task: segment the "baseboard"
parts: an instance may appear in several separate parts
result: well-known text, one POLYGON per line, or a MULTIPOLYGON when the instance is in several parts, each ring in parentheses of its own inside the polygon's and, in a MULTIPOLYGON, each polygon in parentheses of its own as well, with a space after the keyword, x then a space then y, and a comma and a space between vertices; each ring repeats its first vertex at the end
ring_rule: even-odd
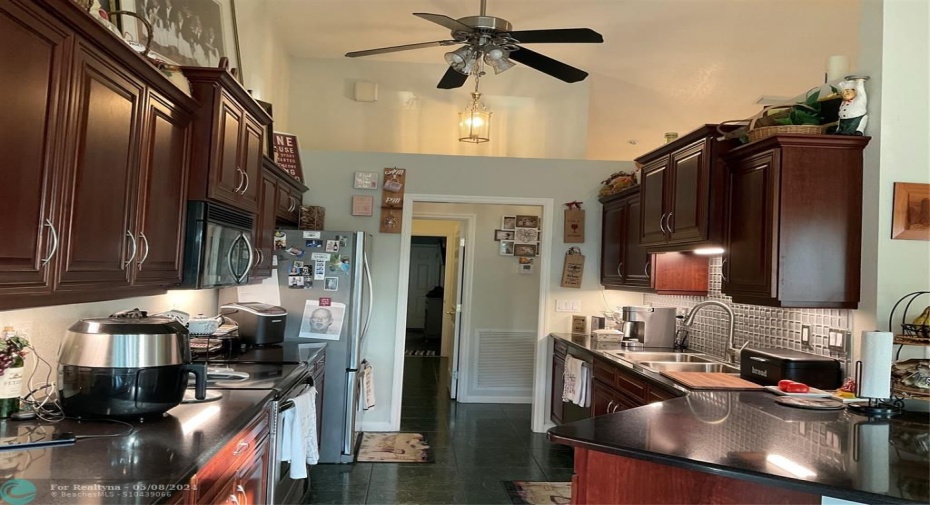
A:
POLYGON ((399 430, 399 426, 394 426, 391 422, 383 421, 381 422, 360 422, 358 430, 364 432, 391 432, 399 430))

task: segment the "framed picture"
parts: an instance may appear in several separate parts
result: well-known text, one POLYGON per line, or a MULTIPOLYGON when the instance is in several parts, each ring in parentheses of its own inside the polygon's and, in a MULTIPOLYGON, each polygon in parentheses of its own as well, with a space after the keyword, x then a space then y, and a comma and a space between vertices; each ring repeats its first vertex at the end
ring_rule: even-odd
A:
MULTIPOLYGON (((241 83, 242 71, 236 21, 234 0, 120 0, 121 8, 135 13, 145 18, 153 27, 151 50, 180 65, 188 66, 217 67, 222 57, 228 58, 230 69, 237 69, 236 76, 241 83)), ((124 33, 142 44, 146 35, 144 26, 138 19, 126 17, 122 24, 124 33)))
POLYGON ((514 241, 514 230, 495 230, 495 234, 494 239, 496 241, 514 241))
POLYGON ((501 230, 514 230, 516 226, 516 216, 503 216, 502 219, 501 230))
POLYGON ((378 184, 379 174, 376 172, 355 172, 354 177, 354 183, 353 185, 354 189, 359 189, 374 190, 378 189, 378 184))
POLYGON ((514 241, 500 241, 499 246, 499 254, 505 256, 514 256, 514 241))
POLYGON ((894 201, 892 229, 892 239, 915 240, 930 240, 930 184, 918 183, 894 183, 894 201))
POLYGON ((514 232, 514 239, 517 244, 525 244, 536 243, 538 240, 538 231, 534 228, 523 228, 517 227, 514 232))
POLYGON ((352 195, 352 216, 373 216, 373 205, 374 197, 365 195, 352 195))
POLYGON ((531 257, 536 256, 538 252, 538 248, 537 244, 523 244, 515 243, 513 247, 513 255, 523 257, 531 257))
POLYGON ((516 215, 516 227, 521 228, 530 228, 539 229, 539 216, 521 215, 516 215))

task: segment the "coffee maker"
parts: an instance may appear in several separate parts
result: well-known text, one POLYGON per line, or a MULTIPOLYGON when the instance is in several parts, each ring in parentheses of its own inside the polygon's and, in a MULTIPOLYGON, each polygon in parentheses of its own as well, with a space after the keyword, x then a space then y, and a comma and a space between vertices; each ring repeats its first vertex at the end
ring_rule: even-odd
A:
POLYGON ((661 348, 673 348, 676 332, 676 308, 671 308, 644 306, 627 306, 621 308, 623 342, 628 345, 661 348))

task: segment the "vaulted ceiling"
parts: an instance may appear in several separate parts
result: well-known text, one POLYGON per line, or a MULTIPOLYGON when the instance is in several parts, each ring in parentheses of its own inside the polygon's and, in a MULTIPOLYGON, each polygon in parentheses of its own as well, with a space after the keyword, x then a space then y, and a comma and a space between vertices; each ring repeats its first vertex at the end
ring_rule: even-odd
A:
MULTIPOLYGON (((661 142, 664 131, 688 129, 702 123, 744 117, 759 108, 755 103, 761 95, 794 96, 822 82, 825 62, 831 54, 849 55, 854 63, 858 52, 859 2, 835 0, 488 0, 487 14, 509 20, 516 30, 589 27, 604 35, 604 44, 534 44, 531 48, 589 72, 592 106, 588 151, 591 158, 615 158, 618 144, 637 139, 649 143, 661 142)), ((280 39, 292 57, 314 59, 341 58, 349 51, 446 39, 450 34, 445 28, 411 15, 415 12, 429 12, 457 18, 479 14, 480 0, 275 0, 269 3, 280 39)), ((441 64, 448 48, 438 47, 367 57, 375 61, 441 64)), ((643 151, 641 147, 632 147, 624 156, 643 151)))

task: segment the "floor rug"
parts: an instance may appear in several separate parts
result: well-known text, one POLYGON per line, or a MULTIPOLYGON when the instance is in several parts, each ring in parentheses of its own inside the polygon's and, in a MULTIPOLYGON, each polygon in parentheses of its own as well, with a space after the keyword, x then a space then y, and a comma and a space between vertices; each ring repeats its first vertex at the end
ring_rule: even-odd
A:
POLYGON ((503 484, 513 504, 520 505, 535 505, 568 504, 571 502, 571 482, 541 482, 519 481, 502 481, 503 484))
POLYGON ((432 452, 424 436, 419 433, 375 432, 366 432, 361 437, 356 459, 357 462, 413 463, 433 463, 432 452))

